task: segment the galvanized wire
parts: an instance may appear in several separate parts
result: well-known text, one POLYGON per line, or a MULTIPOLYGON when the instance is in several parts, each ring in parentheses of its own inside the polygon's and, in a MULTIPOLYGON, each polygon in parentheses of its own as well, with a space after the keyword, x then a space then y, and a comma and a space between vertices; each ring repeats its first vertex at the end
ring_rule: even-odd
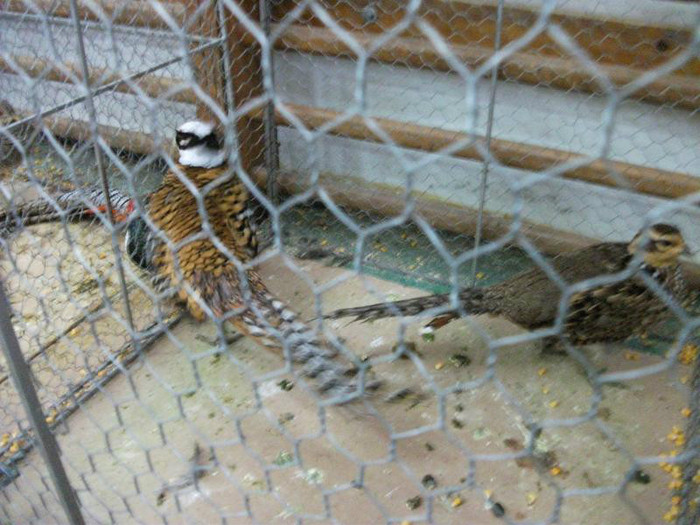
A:
MULTIPOLYGON (((700 249, 699 193, 671 191, 678 184, 690 189, 700 176, 697 70, 700 50, 700 7, 614 6, 583 9, 575 2, 471 2, 311 0, 288 2, 215 0, 201 2, 55 3, 5 0, 0 18, 0 93, 16 114, 0 115, 1 188, 9 218, 4 226, 2 271, 20 347, 38 396, 27 412, 27 392, 13 388, 3 362, 0 367, 0 520, 21 523, 62 522, 61 503, 75 522, 141 522, 289 521, 477 523, 652 523, 697 515, 697 382, 686 377, 697 352, 699 317, 647 277, 646 286, 669 303, 674 318, 654 341, 639 340, 607 350, 567 347, 567 357, 538 357, 541 339, 562 334, 569 295, 627 278, 635 269, 570 284, 550 266, 555 253, 596 241, 629 241, 641 226, 662 221, 678 224, 692 248, 700 249), (202 192, 184 178, 203 219, 202 233, 242 271, 256 267, 271 286, 365 377, 376 372, 393 392, 390 400, 364 388, 333 400, 352 403, 342 410, 321 397, 291 363, 291 341, 285 341, 284 356, 267 354, 230 334, 222 321, 194 324, 173 299, 186 282, 162 291, 120 249, 123 230, 110 189, 135 198, 133 214, 155 231, 146 197, 167 170, 179 170, 170 143, 177 125, 205 113, 224 132, 231 175, 241 180, 268 217, 257 229, 269 248, 252 261, 238 261, 214 234, 202 192), (491 285, 531 266, 540 266, 563 291, 557 323, 529 333, 493 320, 465 316, 431 343, 417 332, 423 322, 458 305, 461 287, 491 285), (319 321, 330 309, 406 297, 411 284, 427 292, 450 292, 450 304, 392 324, 356 325, 319 321), (49 474, 66 471, 56 492, 33 448, 50 427, 62 452, 48 460, 49 474), (23 228, 22 203, 37 198, 47 202, 51 223, 23 228), (94 219, 77 223, 57 195, 75 187, 94 219), (103 210, 89 196, 99 187, 107 197, 103 210), (639 7, 650 20, 635 19, 639 7)), ((241 292, 250 306, 250 289, 244 281, 241 292)))

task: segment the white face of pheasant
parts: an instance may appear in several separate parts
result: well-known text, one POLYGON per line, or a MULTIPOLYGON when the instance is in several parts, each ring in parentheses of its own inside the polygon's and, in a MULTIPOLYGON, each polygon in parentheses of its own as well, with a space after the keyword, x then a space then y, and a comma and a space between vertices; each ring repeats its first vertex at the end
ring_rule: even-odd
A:
POLYGON ((177 128, 175 140, 178 148, 179 154, 178 162, 184 166, 206 168, 213 168, 224 164, 226 157, 225 152, 215 132, 214 125, 210 123, 195 120, 184 123, 177 128))
POLYGON ((684 239, 679 229, 674 226, 665 224, 654 224, 649 230, 647 236, 644 235, 644 231, 640 231, 631 242, 629 246, 629 251, 633 254, 640 251, 644 254, 644 261, 648 264, 655 267, 664 267, 677 264, 678 259, 681 255, 689 253, 684 239))

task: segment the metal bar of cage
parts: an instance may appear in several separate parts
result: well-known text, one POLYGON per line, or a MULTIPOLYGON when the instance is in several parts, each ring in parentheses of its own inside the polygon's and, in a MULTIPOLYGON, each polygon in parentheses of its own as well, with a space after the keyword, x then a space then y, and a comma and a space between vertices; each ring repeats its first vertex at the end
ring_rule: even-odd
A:
POLYGON ((94 104, 92 90, 89 79, 90 75, 83 37, 83 32, 81 27, 77 0, 70 0, 70 9, 76 32, 76 42, 80 58, 82 77, 86 93, 85 102, 90 120, 93 150, 95 156, 96 166, 104 194, 107 212, 107 220, 111 227, 112 248, 115 255, 115 262, 121 289, 122 296, 124 300, 127 325, 135 345, 139 344, 134 335, 134 327, 133 316, 119 244, 115 229, 115 222, 114 211, 110 195, 110 189, 105 169, 103 153, 98 139, 99 135, 97 125, 97 115, 94 104))
MULTIPOLYGON (((253 78, 250 86, 243 90, 233 86, 236 80, 236 69, 257 68, 266 59, 271 70, 272 52, 261 60, 257 42, 240 22, 225 16, 222 2, 218 1, 215 7, 218 27, 212 27, 213 33, 222 35, 214 40, 208 39, 204 46, 193 46, 192 53, 223 44, 221 62, 225 65, 221 79, 215 71, 210 78, 200 78, 209 73, 195 65, 195 77, 200 87, 225 109, 230 118, 235 114, 236 138, 241 137, 241 166, 258 185, 267 189, 273 204, 277 204, 276 193, 280 189, 292 195, 308 189, 301 175, 280 170, 275 132, 277 125, 293 128, 294 124, 275 114, 273 100, 275 93, 265 93, 275 87, 266 85, 261 91, 262 79, 254 74, 242 73, 246 80, 253 78), (272 96, 268 103, 242 115, 236 110, 259 95, 272 96), (233 34, 241 39, 234 42, 228 40, 227 34, 233 34), (232 58, 229 51, 238 51, 232 58), (262 135, 263 139, 260 144, 256 143, 262 135), (210 90, 212 81, 216 90, 210 90)), ((451 156, 482 160, 483 165, 478 208, 466 208, 446 203, 438 203, 418 197, 415 201, 415 210, 430 222, 430 227, 451 230, 460 227, 462 233, 475 234, 477 247, 485 239, 513 234, 513 216, 494 213, 486 209, 486 191, 490 167, 488 159, 484 159, 476 149, 470 150, 471 143, 457 153, 450 151, 451 156)), ((57 135, 82 140, 92 140, 99 162, 100 154, 97 136, 110 147, 129 150, 136 153, 150 154, 160 146, 151 136, 141 131, 129 131, 99 124, 94 108, 89 113, 89 120, 78 123, 54 117, 55 111, 46 116, 45 127, 57 135)), ((405 199, 400 195, 386 188, 373 188, 369 183, 365 186, 352 186, 352 181, 338 181, 323 174, 319 179, 327 195, 341 207, 361 210, 367 207, 380 208, 387 215, 400 214, 405 206, 405 199)), ((693 178, 679 173, 665 172, 631 164, 620 163, 615 166, 623 173, 632 173, 632 178, 639 186, 622 187, 623 190, 644 193, 638 189, 643 188, 647 194, 673 198, 688 195, 699 191, 693 178), (654 186, 654 177, 660 173, 664 180, 654 186)), ((425 127, 412 136, 393 133, 395 127, 416 131, 417 124, 405 123, 389 119, 374 119, 397 145, 424 151, 443 152, 455 141, 466 138, 449 131, 425 127)), ((127 359, 119 363, 112 359, 103 363, 81 383, 70 390, 63 399, 72 398, 73 405, 64 410, 56 419, 56 423, 64 421, 83 403, 100 390, 105 383, 125 370, 129 362, 137 357, 142 348, 136 348, 132 339, 127 359), (125 365, 122 370, 118 364, 125 365)), ((286 105, 297 117, 313 131, 326 125, 333 120, 337 120, 336 125, 328 134, 359 139, 368 142, 378 141, 369 130, 364 128, 352 119, 341 122, 342 114, 309 106, 286 105)), ((527 222, 517 209, 515 217, 523 234, 534 237, 532 246, 545 252, 554 253, 591 244, 594 240, 581 235, 557 230, 549 226, 527 222)), ((618 187, 620 182, 609 172, 610 162, 606 162, 604 166, 586 164, 559 175, 576 180, 587 180, 603 186, 618 187)), ((501 155, 510 145, 492 138, 493 110, 495 106, 496 82, 502 75, 497 64, 492 70, 488 120, 484 141, 488 150, 493 152, 498 161, 503 161, 501 155)), ((243 7, 255 22, 259 21, 265 35, 269 37, 272 17, 271 13, 285 1, 277 2, 273 5, 267 0, 246 0, 243 7)), ((558 163, 584 164, 583 159, 563 151, 539 151, 540 155, 535 161, 534 171, 551 169, 556 173, 558 163)), ((70 100, 71 106, 85 101, 90 106, 92 97, 107 92, 104 85, 91 90, 90 86, 96 70, 89 71, 83 49, 80 65, 63 65, 74 71, 81 67, 82 73, 76 74, 76 84, 85 83, 89 93, 81 100, 70 100)), ((153 77, 154 82, 144 91, 150 96, 157 96, 173 89, 178 81, 165 85, 158 84, 153 77)), ((502 48, 500 40, 503 18, 504 0, 499 0, 497 28, 495 36, 495 49, 502 48)), ((133 92, 122 78, 117 78, 108 83, 114 91, 133 92)), ((199 103, 192 90, 176 94, 182 102, 199 103)), ((75 23, 80 27, 77 15, 78 9, 77 0, 69 0, 69 4, 60 1, 58 5, 70 5, 75 23)), ((346 56, 337 41, 337 34, 333 34, 336 46, 327 52, 331 56, 342 57, 346 56)), ((123 295, 129 309, 127 286, 122 269, 119 271, 120 283, 123 295)), ((5 323, 10 322, 0 309, 0 331, 5 339, 5 323)), ((103 167, 97 166, 104 190, 109 187, 103 167)), ((205 104, 201 103, 197 105, 197 115, 211 115, 205 104)), ((155 339, 159 334, 149 334, 146 338, 138 338, 143 348, 147 346, 150 335, 155 339)), ((325 53, 323 46, 313 44, 310 53, 325 53)), ((557 498, 554 514, 558 515, 564 499, 557 498)), ((130 80, 151 80, 148 73, 139 72, 139 77, 130 80)), ((473 258, 472 279, 476 274, 478 260, 473 258)), ((61 70, 57 67, 51 72, 58 80, 61 76, 61 70)), ((29 374, 32 357, 23 360, 29 374)), ((276 41, 275 45, 287 50, 281 43, 284 39, 284 34, 276 41)), ((12 69, 7 62, 0 61, 0 69, 12 69)), ((429 504, 428 521, 433 522, 431 500, 429 504)), ((535 149, 523 144, 515 144, 513 151, 518 151, 516 147, 535 149)), ((489 494, 487 503, 491 509, 496 508, 489 494)), ((41 410, 40 400, 36 399, 34 409, 41 410)), ((41 117, 33 115, 22 122, 28 122, 41 117)), ((332 517, 332 509, 326 507, 326 517, 332 517)), ((122 263, 117 246, 117 266, 122 263)), ((672 79, 685 87, 684 79, 672 79)), ((694 91, 685 89, 683 98, 694 91)), ((296 20, 292 27, 292 33, 297 30, 296 20)), ((133 326, 130 319, 129 328, 133 333, 133 326)), ((440 235, 431 230, 428 235, 440 235)), ((158 25, 156 16, 151 23, 158 25)), ((1 289, 2 299, 7 300, 1 289)), ((357 488, 364 488, 362 481, 357 488)), ((31 15, 42 19, 43 15, 31 15)), ((583 86, 582 91, 586 91, 585 80, 583 86)), ((113 241, 116 233, 111 231, 113 241)), ((102 1, 100 5, 111 4, 102 1)), ((395 446, 394 436, 391 444, 395 446)), ((577 79, 574 71, 572 78, 577 79)), ((306 518, 296 517, 300 521, 306 518)), ((79 42, 83 39, 78 34, 79 42)), ((42 5, 48 4, 41 0, 42 5)), ((489 357, 495 357, 491 352, 489 357)))
MULTIPOLYGON (((157 64, 148 68, 100 86, 93 89, 87 94, 74 98, 67 102, 56 106, 49 109, 22 119, 7 126, 5 131, 9 132, 31 123, 52 115, 86 101, 90 96, 94 97, 114 89, 119 85, 137 80, 142 77, 181 61, 185 59, 187 55, 181 55, 157 64)), ((221 39, 216 39, 199 46, 189 54, 197 53, 218 45, 222 43, 221 39)))
POLYGON ((4 286, 0 285, 0 336, 2 337, 4 353, 16 388, 20 395, 25 411, 34 430, 39 449, 53 482, 56 493, 69 521, 73 525, 82 525, 84 521, 76 495, 71 485, 60 457, 60 452, 54 436, 49 428, 36 391, 34 387, 32 375, 28 365, 25 361, 11 321, 11 308, 4 290, 4 286))
MULTIPOLYGON (((475 286, 477 281, 477 272, 479 256, 478 251, 481 242, 482 231, 483 227, 483 216, 486 200, 486 196, 490 163, 490 158, 484 158, 482 164, 482 173, 479 191, 479 201, 477 221, 474 244, 474 248, 477 252, 472 261, 472 286, 475 286)), ((490 90, 487 120, 485 138, 485 145, 488 151, 490 151, 492 136, 496 97, 498 74, 499 65, 495 63, 490 74, 490 90)), ((504 0, 498 0, 496 31, 494 43, 494 52, 500 51, 501 43, 501 37, 503 18, 504 0)))

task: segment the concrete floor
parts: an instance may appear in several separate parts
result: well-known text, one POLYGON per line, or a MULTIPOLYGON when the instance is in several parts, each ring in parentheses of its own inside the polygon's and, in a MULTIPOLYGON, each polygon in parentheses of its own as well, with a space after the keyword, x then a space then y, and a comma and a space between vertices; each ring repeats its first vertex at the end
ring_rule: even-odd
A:
MULTIPOLYGON (((649 459, 673 449, 666 437, 673 425, 682 425, 687 393, 680 379, 690 371, 681 364, 666 372, 604 388, 597 419, 571 426, 572 419, 591 411, 591 387, 578 365, 570 358, 541 356, 536 341, 502 349, 490 361, 485 338, 519 334, 522 330, 504 321, 482 317, 453 323, 429 343, 417 335, 420 322, 409 323, 404 340, 413 343, 421 359, 402 359, 374 367, 388 392, 410 386, 417 394, 389 403, 380 392, 366 402, 323 410, 297 380, 289 392, 278 385, 285 375, 282 358, 241 339, 220 354, 213 323, 198 324, 186 316, 128 368, 124 368, 57 428, 58 440, 88 523, 293 523, 302 516, 309 522, 367 524, 389 522, 482 524, 501 523, 500 510, 513 522, 555 522, 556 499, 563 495, 558 522, 570 524, 605 524, 659 523, 670 503, 669 476, 655 464, 643 466, 651 482, 627 484, 623 500, 617 492, 636 457, 649 459), (561 424, 544 430, 537 441, 534 458, 512 458, 527 443, 529 419, 561 424), (462 393, 434 394, 459 381, 466 385, 462 393)), ((92 225, 70 225, 68 229, 92 273, 86 272, 55 225, 32 227, 9 245, 24 276, 13 274, 6 258, 2 266, 13 304, 23 317, 15 320, 24 351, 30 354, 51 337, 60 338, 33 366, 42 399, 48 402, 66 393, 66 385, 98 370, 129 339, 117 313, 124 311, 107 236, 92 225), (90 308, 102 303, 103 292, 112 300, 113 308, 90 308), (62 261, 63 286, 56 272, 56 262, 62 261)), ((35 449, 16 465, 21 475, 0 492, 0 521, 10 523, 65 523, 55 498, 49 494, 49 477, 35 449)), ((345 281, 322 294, 324 310, 372 302, 367 284, 395 299, 424 294, 420 291, 370 277, 352 277, 350 272, 311 261, 291 260, 317 287, 343 276, 345 281)), ((358 355, 373 358, 390 355, 399 335, 399 321, 391 320, 370 324, 326 323, 358 355)), ((278 257, 261 264, 261 271, 271 290, 306 318, 314 317, 314 291, 278 257)), ((653 355, 591 348, 585 351, 594 367, 608 372, 646 367, 663 359, 653 355)), ((151 297, 132 284, 130 299, 138 329, 144 329, 156 319, 151 297)), ((21 409, 8 381, 2 385, 2 426, 10 433, 21 409)), ((164 303, 161 317, 168 320, 177 312, 173 304, 164 303)), ((129 266, 130 283, 139 275, 129 266)))

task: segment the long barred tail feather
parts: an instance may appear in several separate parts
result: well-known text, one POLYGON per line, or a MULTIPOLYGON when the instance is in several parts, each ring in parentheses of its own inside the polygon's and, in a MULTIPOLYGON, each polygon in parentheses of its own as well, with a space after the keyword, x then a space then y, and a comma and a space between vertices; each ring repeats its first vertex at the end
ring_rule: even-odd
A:
MULTIPOLYGON (((359 392, 360 387, 355 376, 356 369, 353 365, 343 363, 339 358, 339 351, 319 341, 311 327, 299 320, 297 315, 284 303, 266 293, 262 297, 253 295, 256 309, 265 315, 265 319, 277 319, 281 321, 276 329, 285 340, 289 348, 292 361, 297 364, 301 365, 300 373, 304 376, 314 379, 317 388, 320 393, 338 396, 351 395, 359 392)), ((243 320, 248 326, 249 330, 259 333, 260 329, 265 335, 267 340, 276 340, 266 323, 259 323, 257 315, 244 315, 243 320)), ((368 381, 364 387, 369 390, 375 390, 380 386, 379 382, 368 381)))
MULTIPOLYGON (((354 317, 353 321, 369 322, 385 318, 396 317, 405 317, 418 315, 428 310, 448 305, 450 301, 450 294, 434 294, 436 295, 425 296, 392 302, 379 303, 366 306, 339 309, 323 316, 327 319, 335 319, 347 317, 354 317)), ((497 302, 488 301, 489 296, 483 289, 471 288, 460 292, 459 299, 462 308, 468 313, 474 315, 488 313, 496 313, 497 302)), ((444 326, 459 316, 459 315, 455 312, 440 315, 431 321, 424 327, 424 331, 431 332, 444 326)))
MULTIPOLYGON (((318 338, 310 326, 299 320, 298 315, 287 305, 271 294, 257 273, 248 271, 248 279, 251 293, 247 298, 243 298, 240 293, 238 271, 230 266, 217 280, 216 285, 200 290, 200 297, 212 310, 217 316, 223 316, 228 312, 241 311, 240 315, 230 317, 231 323, 238 329, 256 340, 262 345, 269 348, 282 349, 286 343, 292 362, 300 366, 299 372, 302 376, 314 379, 316 390, 322 394, 352 398, 362 393, 359 380, 356 376, 357 369, 353 363, 343 361, 338 351, 318 338)), ((380 382, 367 380, 364 385, 364 390, 375 390, 380 386, 380 382)), ((200 280, 195 277, 194 283, 200 280)))
POLYGON ((417 315, 427 310, 445 305, 449 303, 449 294, 440 294, 438 295, 426 296, 392 302, 387 302, 364 306, 339 309, 325 315, 324 318, 329 319, 335 319, 347 317, 353 317, 355 321, 369 322, 385 318, 405 316, 404 317, 417 315))
MULTIPOLYGON (((57 196, 52 203, 44 199, 36 199, 8 209, 0 210, 0 235, 6 236, 19 228, 29 225, 59 221, 63 218, 70 221, 75 221, 88 219, 96 217, 96 211, 106 213, 107 209, 107 200, 104 193, 101 189, 79 189, 67 192, 57 196)), ((110 190, 109 194, 114 213, 114 219, 118 222, 124 222, 134 209, 134 202, 131 197, 117 190, 110 190)))

